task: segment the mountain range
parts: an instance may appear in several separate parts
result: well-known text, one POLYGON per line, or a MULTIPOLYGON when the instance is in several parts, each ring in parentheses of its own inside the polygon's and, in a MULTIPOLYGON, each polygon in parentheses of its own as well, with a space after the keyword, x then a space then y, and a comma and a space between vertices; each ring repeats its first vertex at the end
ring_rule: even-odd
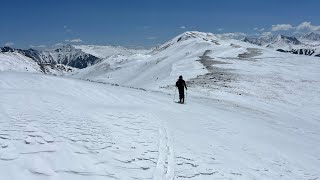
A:
POLYGON ((0 52, 4 53, 7 52, 14 52, 19 53, 23 55, 32 59, 39 64, 61 64, 69 66, 80 69, 85 68, 96 63, 100 61, 100 58, 94 56, 90 54, 85 53, 81 50, 74 47, 70 45, 67 45, 62 47, 54 50, 49 50, 41 51, 33 49, 21 50, 23 49, 16 49, 8 47, 4 47, 0 49, 0 52))
MULTIPOLYGON (((198 57, 202 55, 197 53, 201 49, 209 44, 209 47, 221 47, 227 42, 234 41, 233 45, 243 49, 253 48, 258 49, 262 47, 284 53, 290 53, 294 54, 320 57, 320 35, 314 32, 303 35, 298 38, 282 35, 275 36, 271 35, 267 35, 258 37, 247 37, 239 41, 231 38, 227 38, 218 34, 206 33, 192 31, 190 32, 186 32, 159 46, 149 50, 141 49, 131 49, 119 46, 118 47, 112 46, 81 45, 75 46, 71 45, 67 45, 51 50, 42 50, 29 49, 25 50, 8 47, 4 47, 0 48, 0 53, 8 55, 8 54, 13 53, 11 56, 16 56, 29 58, 37 64, 42 72, 49 74, 71 72, 77 69, 86 69, 77 73, 77 77, 81 74, 89 74, 96 73, 96 71, 88 72, 93 68, 99 67, 98 70, 106 71, 107 69, 108 74, 113 73, 121 66, 122 72, 123 68, 122 65, 126 65, 142 59, 149 59, 151 63, 153 58, 157 64, 166 59, 174 59, 179 54, 176 52, 183 52, 184 56, 182 58, 183 59, 191 57, 189 56, 198 57), (255 45, 252 47, 247 44, 238 45, 241 41, 255 45), (185 44, 186 42, 198 45, 191 48, 194 49, 187 49, 192 45, 185 44)), ((210 50, 211 48, 206 47, 205 49, 200 51, 213 52, 217 50, 210 50)), ((128 65, 126 72, 132 67, 128 65)), ((149 71, 143 69, 149 67, 140 67, 145 71, 149 71)), ((138 68, 137 63, 133 66, 138 68)), ((106 72, 101 73, 105 74, 106 72)))
POLYGON ((291 36, 280 35, 276 36, 270 35, 266 35, 258 37, 247 37, 242 40, 242 41, 246 42, 260 46, 269 48, 274 49, 280 52, 286 52, 294 54, 313 56, 315 56, 320 57, 320 34, 319 34, 313 32, 306 34, 298 38, 291 36))
POLYGON ((56 49, 43 51, 2 48, 0 56, 0 175, 1 179, 77 179, 211 179, 319 179, 320 125, 319 101, 320 97, 320 62, 318 57, 277 51, 277 45, 305 46, 306 42, 298 38, 278 36, 267 43, 254 44, 216 34, 192 31, 183 33, 156 47, 149 50, 139 50, 108 46, 65 46, 56 49), (185 104, 175 103, 180 98, 175 83, 180 74, 186 82, 188 89, 185 93, 185 104))

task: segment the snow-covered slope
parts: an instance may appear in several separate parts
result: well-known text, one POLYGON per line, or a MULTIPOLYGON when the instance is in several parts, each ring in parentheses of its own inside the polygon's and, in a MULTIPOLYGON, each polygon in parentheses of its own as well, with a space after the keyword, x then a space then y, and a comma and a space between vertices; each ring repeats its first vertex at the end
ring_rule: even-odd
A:
POLYGON ((150 50, 138 49, 129 49, 124 47, 118 46, 106 46, 88 45, 78 45, 73 47, 80 49, 84 52, 100 58, 104 58, 115 55, 127 55, 140 54, 144 54, 148 52, 150 50))
POLYGON ((41 73, 55 75, 65 75, 69 73, 71 73, 77 69, 66 65, 60 64, 52 64, 48 63, 44 64, 39 64, 37 63, 32 59, 21 54, 22 53, 14 52, 4 52, 0 53, 0 71, 7 71, 22 72, 41 73))
POLYGON ((265 47, 269 45, 271 43, 275 41, 276 37, 272 35, 262 35, 264 36, 256 37, 247 37, 242 40, 245 42, 246 42, 261 46, 265 47))
POLYGON ((49 64, 53 65, 57 64, 61 64, 69 66, 76 68, 84 68, 88 66, 90 66, 100 61, 100 58, 94 56, 90 54, 85 53, 79 49, 77 49, 74 47, 70 45, 66 45, 61 47, 54 50, 38 51, 39 50, 29 49, 28 50, 14 49, 9 47, 5 47, 1 48, 1 52, 8 52, 6 53, 14 52, 19 53, 32 59, 39 64, 49 64))
POLYGON ((309 32, 311 33, 308 33, 300 37, 299 40, 304 43, 307 44, 320 47, 320 34, 313 32, 309 32))
POLYGON ((39 65, 41 69, 44 74, 55 75, 64 76, 62 75, 67 75, 77 70, 77 68, 72 67, 62 64, 39 64, 39 65))
POLYGON ((281 35, 276 36, 270 35, 258 37, 247 37, 242 40, 242 41, 257 45, 264 47, 271 48, 278 51, 283 52, 288 52, 294 54, 304 55, 311 56, 315 56, 320 57, 320 41, 316 38, 318 38, 318 34, 314 33, 310 33, 303 36, 298 39, 296 37, 292 37, 281 35))
POLYGON ((281 35, 275 36, 269 35, 267 36, 263 36, 256 38, 248 37, 243 39, 244 42, 248 42, 254 44, 265 47, 268 47, 273 49, 277 49, 290 50, 294 48, 301 48, 306 46, 297 39, 298 38, 281 35))
MULTIPOLYGON (((264 61, 259 57, 273 57, 279 59, 288 58, 292 56, 276 52, 270 49, 236 40, 221 38, 217 35, 209 33, 195 32, 187 32, 178 36, 158 47, 148 54, 122 55, 111 56, 102 62, 88 68, 78 71, 74 76, 80 78, 112 83, 117 83, 123 85, 144 88, 154 88, 165 87, 171 84, 180 75, 184 75, 187 80, 194 81, 195 86, 202 83, 209 84, 218 84, 211 80, 207 80, 210 78, 221 78, 227 81, 235 80, 236 74, 232 77, 226 78, 217 74, 217 69, 212 65, 229 63, 233 60, 243 61, 243 63, 253 61, 264 61)), ((223 83, 217 86, 224 86, 223 83)))
POLYGON ((297 47, 301 47, 302 43, 294 37, 290 37, 282 35, 278 35, 273 41, 266 46, 274 49, 287 49, 289 50, 297 47))
MULTIPOLYGON (((45 75, 40 73, 0 72, 0 179, 50 179, 54 180, 111 179, 265 179, 307 180, 320 178, 319 168, 320 164, 320 114, 318 110, 320 106, 320 63, 319 58, 278 52, 271 49, 236 40, 224 38, 210 33, 194 32, 186 32, 147 53, 126 54, 118 54, 107 57, 104 61, 86 68, 75 71, 70 76, 58 77, 45 75), (186 105, 174 103, 178 96, 174 84, 180 74, 187 80, 186 105), (76 78, 89 80, 84 81, 76 78)), ((6 56, 0 59, 0 67, 12 67, 4 64, 10 62, 6 56)), ((3 57, 11 54, 1 53, 3 57)), ((13 67, 19 66, 18 62, 13 67)))
POLYGON ((313 41, 317 41, 320 42, 320 34, 313 32, 309 32, 311 33, 308 33, 300 37, 300 39, 305 40, 313 41))
POLYGON ((187 32, 171 40, 156 48, 151 52, 147 54, 137 54, 129 56, 119 55, 109 57, 102 62, 78 72, 74 77, 89 78, 93 80, 106 82, 117 83, 124 85, 146 88, 151 86, 154 87, 165 86, 172 83, 181 73, 188 79, 193 78, 199 75, 207 73, 207 71, 203 66, 199 60, 206 50, 216 48, 220 50, 220 53, 227 53, 227 49, 230 57, 236 57, 241 53, 246 52, 246 48, 236 48, 231 46, 230 43, 223 44, 219 44, 216 36, 209 33, 191 32, 187 32))
POLYGON ((179 75, 183 75, 190 89, 189 93, 205 97, 212 96, 218 99, 226 99, 231 100, 240 98, 243 105, 250 106, 250 103, 264 104, 265 107, 271 107, 275 104, 279 103, 285 106, 288 104, 293 105, 293 108, 302 104, 310 104, 310 108, 305 108, 303 113, 313 113, 313 108, 320 104, 314 97, 319 92, 317 87, 319 84, 319 73, 320 63, 317 57, 300 56, 278 52, 268 48, 265 48, 237 40, 227 39, 222 40, 218 37, 210 33, 188 32, 178 36, 155 49, 150 53, 146 55, 120 56, 113 56, 100 63, 85 69, 77 71, 72 77, 87 79, 94 81, 103 82, 138 88, 143 88, 172 93, 176 90, 174 85, 179 75))
MULTIPOLYGON (((203 98, 196 96, 188 96, 186 105, 172 103, 173 94, 169 95, 159 92, 152 92, 58 77, 37 74, 0 72, 0 175, 1 179, 19 180, 24 179, 66 179, 70 180, 131 179, 244 179, 272 179, 303 180, 319 178, 320 155, 319 112, 319 92, 313 94, 314 102, 318 102, 317 106, 309 103, 296 105, 276 103, 271 106, 240 96, 231 100, 203 98), (250 106, 244 106, 241 101, 250 101, 250 106), (312 106, 314 111, 307 112, 312 106)), ((313 87, 319 85, 319 80, 311 80, 316 73, 306 63, 305 67, 290 66, 290 68, 304 69, 308 66, 309 70, 305 77, 303 90, 306 94, 312 92, 313 87)), ((267 72, 259 72, 256 78, 268 76, 267 72)), ((280 66, 273 71, 282 72, 287 68, 280 66)), ((254 90, 258 84, 252 82, 243 82, 250 84, 254 90)), ((283 85, 273 82, 269 89, 283 85)), ((293 93, 285 91, 281 96, 293 93)), ((298 95, 296 101, 302 101, 298 95)), ((250 69, 255 67, 253 61, 250 69)), ((291 79, 283 79, 290 83, 291 79)))
POLYGON ((38 64, 31 59, 22 55, 23 54, 12 52, 14 53, 0 53, 0 71, 7 71, 26 72, 41 72, 41 70, 38 64))

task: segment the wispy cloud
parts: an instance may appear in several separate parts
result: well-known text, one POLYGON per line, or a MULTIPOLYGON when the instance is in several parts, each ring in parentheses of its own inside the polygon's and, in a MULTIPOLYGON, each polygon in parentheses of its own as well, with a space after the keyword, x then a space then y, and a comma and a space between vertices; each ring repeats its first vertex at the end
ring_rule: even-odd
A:
POLYGON ((276 25, 272 25, 272 31, 287 31, 295 28, 290 24, 278 24, 276 25))
POLYGON ((276 31, 284 31, 295 30, 294 34, 296 34, 308 32, 319 32, 320 34, 320 26, 318 25, 314 25, 310 22, 303 22, 296 26, 294 26, 290 24, 282 24, 272 25, 271 30, 271 31, 275 32, 276 31))
POLYGON ((273 35, 272 32, 264 32, 260 35, 265 36, 272 36, 273 35))
POLYGON ((72 29, 70 28, 66 25, 63 26, 63 27, 66 33, 72 33, 72 29))
POLYGON ((58 43, 56 44, 55 44, 51 47, 59 47, 65 45, 62 43, 58 43))
POLYGON ((220 32, 224 30, 224 28, 218 28, 217 31, 221 31, 220 32))
POLYGON ((150 36, 145 38, 148 40, 154 40, 159 38, 155 36, 154 36, 150 36))
POLYGON ((186 26, 180 26, 180 29, 186 29, 186 26))
POLYGON ((44 45, 30 45, 31 48, 46 48, 48 46, 44 45))
POLYGON ((135 29, 139 31, 148 31, 152 29, 152 27, 148 25, 138 25, 140 26, 136 26, 135 29))
POLYGON ((75 39, 70 39, 64 40, 67 42, 73 43, 77 43, 84 42, 79 38, 75 39))
POLYGON ((262 32, 262 31, 266 30, 263 28, 259 28, 255 27, 253 30, 262 32))
POLYGON ((6 46, 13 46, 15 44, 12 42, 7 42, 3 45, 6 46))

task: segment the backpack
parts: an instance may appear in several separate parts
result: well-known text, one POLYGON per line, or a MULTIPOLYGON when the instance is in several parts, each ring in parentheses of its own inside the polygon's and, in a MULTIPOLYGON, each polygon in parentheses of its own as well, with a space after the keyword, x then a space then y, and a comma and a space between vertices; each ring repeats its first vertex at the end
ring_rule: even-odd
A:
POLYGON ((183 88, 184 84, 183 85, 183 80, 180 80, 180 79, 176 82, 176 86, 179 88, 183 87, 181 88, 183 88))

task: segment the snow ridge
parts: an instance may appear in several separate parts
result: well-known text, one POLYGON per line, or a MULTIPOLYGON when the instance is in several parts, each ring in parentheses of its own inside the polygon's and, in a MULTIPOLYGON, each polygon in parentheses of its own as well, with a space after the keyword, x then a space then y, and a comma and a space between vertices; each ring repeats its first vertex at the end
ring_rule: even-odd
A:
POLYGON ((315 56, 320 57, 320 43, 319 39, 320 35, 312 32, 307 34, 306 34, 298 39, 295 37, 291 37, 283 35, 274 36, 272 35, 268 35, 257 37, 258 38, 252 37, 247 37, 242 40, 246 42, 257 45, 274 49, 280 52, 288 52, 294 54, 313 56, 315 56))
POLYGON ((67 45, 60 48, 54 50, 50 50, 40 51, 32 49, 24 50, 19 49, 15 49, 8 47, 3 47, 0 52, 16 52, 21 54, 32 59, 39 64, 61 64, 69 66, 76 68, 84 68, 92 65, 100 61, 100 59, 92 55, 84 53, 84 52, 78 49, 77 49, 70 45, 67 45))

